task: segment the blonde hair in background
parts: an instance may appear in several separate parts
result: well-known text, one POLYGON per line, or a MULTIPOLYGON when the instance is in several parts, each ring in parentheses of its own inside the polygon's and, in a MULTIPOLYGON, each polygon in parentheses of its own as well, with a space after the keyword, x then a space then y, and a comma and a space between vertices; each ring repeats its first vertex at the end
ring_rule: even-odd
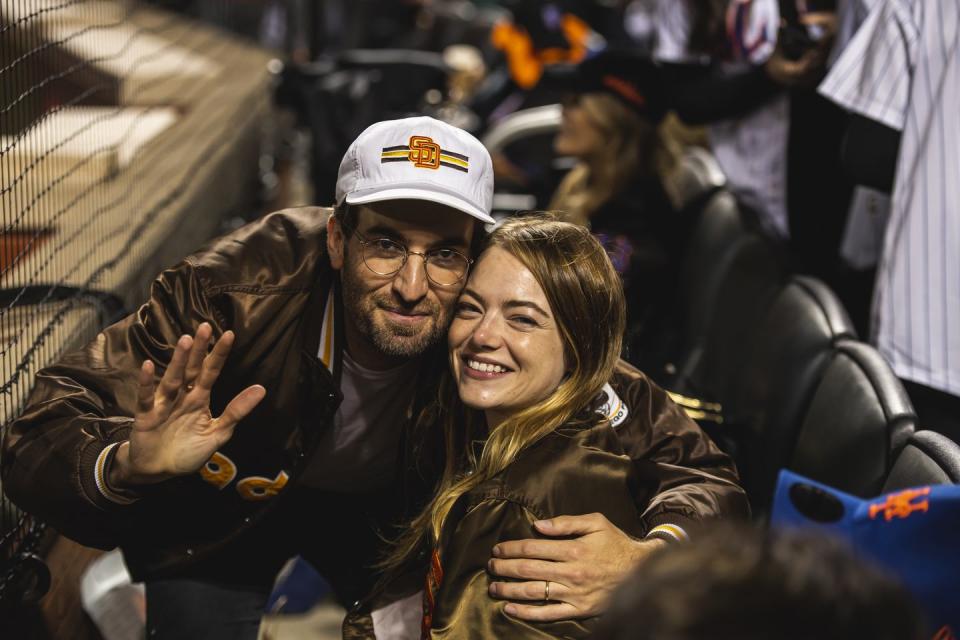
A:
POLYGON ((625 302, 621 281, 602 246, 584 227, 557 219, 553 213, 509 220, 491 234, 487 247, 498 247, 519 260, 534 276, 546 295, 563 340, 565 364, 569 372, 552 395, 510 417, 488 434, 483 414, 463 406, 451 375, 446 374, 441 384, 439 413, 445 448, 445 468, 433 498, 394 544, 393 550, 381 565, 385 568, 397 568, 412 560, 425 543, 437 544, 444 523, 457 499, 500 472, 515 460, 519 453, 559 427, 572 424, 590 426, 603 418, 594 411, 593 403, 612 376, 620 355, 625 324, 625 302), (474 444, 483 443, 481 454, 476 456, 474 444))
POLYGON ((589 218, 604 204, 626 187, 630 180, 652 174, 659 145, 657 126, 638 115, 612 96, 604 93, 587 93, 580 96, 579 104, 603 138, 602 154, 590 159, 581 159, 560 183, 550 203, 550 209, 558 211, 563 219, 589 227, 589 218))

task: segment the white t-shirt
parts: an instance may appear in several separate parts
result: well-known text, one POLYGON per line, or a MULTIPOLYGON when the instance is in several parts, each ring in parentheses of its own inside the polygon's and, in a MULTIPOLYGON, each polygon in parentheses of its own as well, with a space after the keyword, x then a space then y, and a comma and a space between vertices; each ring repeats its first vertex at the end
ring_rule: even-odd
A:
POLYGON ((344 350, 340 387, 343 399, 334 418, 333 424, 322 437, 315 454, 303 475, 302 482, 305 486, 331 491, 354 493, 373 491, 384 488, 395 480, 401 431, 415 388, 419 359, 415 359, 398 367, 383 372, 367 369, 357 364, 344 350))
MULTIPOLYGON (((786 199, 786 161, 789 126, 789 101, 785 92, 739 118, 713 123, 708 127, 712 149, 728 180, 730 187, 740 201, 757 212, 765 229, 776 237, 787 238, 789 234, 786 199)), ((780 19, 778 0, 731 0, 727 11, 726 28, 732 59, 720 61, 724 71, 739 72, 764 63, 774 51, 780 19)), ((694 63, 703 61, 689 47, 689 39, 692 28, 692 17, 686 0, 660 0, 657 17, 657 42, 654 57, 664 62, 694 63)))
POLYGON ((885 0, 870 14, 819 89, 822 93, 842 106, 902 132, 891 209, 877 279, 873 309, 873 334, 878 346, 899 376, 960 397, 960 116, 960 0, 885 0))

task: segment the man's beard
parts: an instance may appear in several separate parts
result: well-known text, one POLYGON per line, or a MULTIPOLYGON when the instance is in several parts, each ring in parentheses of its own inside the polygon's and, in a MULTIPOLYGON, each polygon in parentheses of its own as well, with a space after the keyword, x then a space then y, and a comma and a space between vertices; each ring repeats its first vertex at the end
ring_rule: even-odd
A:
POLYGON ((356 276, 356 268, 365 269, 363 265, 350 265, 348 260, 341 272, 342 280, 344 310, 347 321, 353 323, 359 333, 363 336, 380 352, 386 356, 408 358, 419 356, 444 338, 449 321, 449 311, 436 302, 424 298, 411 307, 390 294, 376 293, 362 294, 363 286, 356 276), (410 313, 425 314, 425 321, 418 326, 408 326, 392 323, 385 316, 387 308, 410 313))

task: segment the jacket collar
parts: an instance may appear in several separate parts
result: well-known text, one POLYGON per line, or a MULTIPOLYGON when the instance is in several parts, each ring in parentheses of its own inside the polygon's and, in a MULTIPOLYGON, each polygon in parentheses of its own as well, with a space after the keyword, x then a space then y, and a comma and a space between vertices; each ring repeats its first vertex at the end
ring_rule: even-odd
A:
POLYGON ((336 363, 340 359, 340 355, 337 351, 336 328, 340 323, 336 322, 335 286, 330 286, 325 303, 318 351, 317 357, 333 376, 336 363))
POLYGON ((339 282, 339 272, 331 267, 326 251, 326 233, 324 229, 320 239, 322 255, 317 265, 315 283, 305 310, 303 347, 304 355, 317 365, 326 369, 338 388, 342 364, 342 350, 345 343, 343 339, 343 308, 339 282))

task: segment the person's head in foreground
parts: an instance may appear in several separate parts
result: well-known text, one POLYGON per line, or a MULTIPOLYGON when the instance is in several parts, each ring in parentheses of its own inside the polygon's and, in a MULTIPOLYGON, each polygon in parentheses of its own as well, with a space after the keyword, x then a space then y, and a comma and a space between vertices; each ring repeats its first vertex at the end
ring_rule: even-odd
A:
POLYGON ((448 337, 451 374, 441 387, 441 405, 446 451, 446 468, 434 498, 397 549, 402 558, 415 551, 425 539, 437 539, 443 522, 457 498, 514 462, 519 452, 559 427, 572 424, 592 425, 605 418, 595 412, 593 405, 613 373, 619 357, 625 322, 623 290, 618 276, 600 243, 584 227, 543 216, 512 219, 495 230, 477 261, 457 302, 448 337), (482 451, 472 444, 482 442, 482 451))
POLYGON ((482 144, 467 132, 427 116, 375 123, 354 140, 341 162, 337 184, 335 214, 328 222, 328 247, 332 266, 341 272, 346 337, 353 359, 371 368, 383 368, 421 354, 444 338, 454 303, 467 275, 480 222, 494 222, 489 213, 492 201, 493 179, 491 159, 482 144))
POLYGON ((596 636, 597 640, 768 640, 842 640, 867 637, 873 640, 918 640, 924 636, 920 615, 909 593, 895 581, 860 557, 840 540, 810 531, 782 530, 764 531, 753 527, 724 525, 696 536, 696 542, 668 547, 653 554, 616 592, 596 636))
POLYGON ((610 51, 602 53, 581 63, 569 83, 570 91, 563 105, 561 127, 554 140, 554 151, 559 155, 575 158, 577 163, 558 188, 549 207, 563 212, 568 219, 585 225, 596 211, 635 181, 653 176, 655 157, 660 145, 657 130, 664 113, 658 69, 649 61, 636 54, 610 51))

